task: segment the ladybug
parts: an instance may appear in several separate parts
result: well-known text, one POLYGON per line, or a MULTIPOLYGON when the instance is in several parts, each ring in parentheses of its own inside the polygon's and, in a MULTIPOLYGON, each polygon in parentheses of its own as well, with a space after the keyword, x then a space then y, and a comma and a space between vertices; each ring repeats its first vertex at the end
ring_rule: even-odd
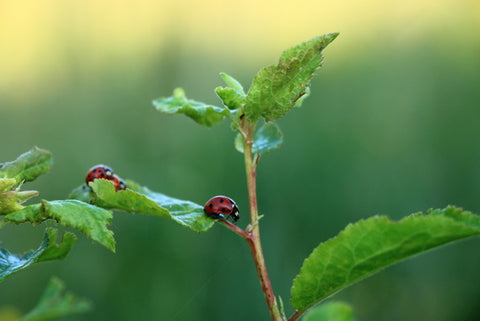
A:
POLYGON ((215 196, 208 200, 204 207, 204 211, 206 214, 208 216, 215 219, 226 219, 229 217, 231 217, 235 223, 239 218, 239 210, 235 202, 231 198, 224 196, 215 196))
POLYGON ((87 185, 95 179, 97 179, 101 178, 111 180, 114 174, 113 175, 113 171, 111 168, 104 165, 97 165, 93 167, 88 171, 88 172, 85 180, 87 185))
POLYGON ((124 181, 119 177, 117 175, 113 174, 111 179, 109 179, 113 182, 115 189, 115 191, 124 190, 127 188, 127 187, 124 181))

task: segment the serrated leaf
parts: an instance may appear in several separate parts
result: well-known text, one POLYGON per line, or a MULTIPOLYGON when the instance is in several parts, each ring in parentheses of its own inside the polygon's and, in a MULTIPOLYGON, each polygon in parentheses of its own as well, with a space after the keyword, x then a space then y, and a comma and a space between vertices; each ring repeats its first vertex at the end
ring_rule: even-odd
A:
POLYGON ((0 168, 0 177, 5 178, 15 178, 19 184, 23 181, 31 181, 43 174, 49 171, 52 165, 52 157, 50 152, 36 147, 34 147, 29 151, 19 156, 16 160, 2 164, 0 168))
POLYGON ((183 200, 167 196, 164 194, 155 192, 130 180, 126 180, 127 190, 115 192, 112 182, 102 179, 97 179, 90 183, 94 193, 88 194, 82 186, 75 189, 71 196, 77 196, 83 198, 92 197, 88 200, 99 206, 111 209, 126 211, 133 213, 145 214, 168 218, 197 232, 204 232, 211 228, 215 221, 205 215, 202 206, 190 201, 183 200))
POLYGON ((237 92, 244 97, 246 96, 246 94, 243 87, 240 82, 233 77, 227 74, 228 73, 221 72, 220 75, 224 81, 227 85, 227 86, 231 88, 237 92))
POLYGON ((112 231, 106 227, 111 224, 112 216, 112 212, 102 208, 76 200, 69 200, 47 201, 42 200, 42 204, 44 208, 44 217, 54 219, 59 223, 64 226, 72 227, 80 231, 88 237, 104 246, 113 252, 115 252, 115 242, 112 231))
MULTIPOLYGON (((265 123, 264 125, 256 129, 253 142, 252 149, 252 153, 262 154, 277 148, 282 144, 283 140, 283 135, 278 126, 274 123, 265 123)), ((238 151, 242 153, 244 152, 243 143, 243 137, 239 133, 235 140, 235 147, 238 151)))
POLYGON ((320 244, 304 262, 300 272, 295 279, 291 291, 291 305, 297 309, 303 311, 340 290, 388 266, 428 250, 451 242, 480 234, 480 217, 469 212, 453 207, 429 211, 424 215, 420 213, 411 215, 397 222, 392 221, 384 216, 374 217, 349 225, 338 236, 320 244))
POLYGON ((61 280, 55 277, 52 277, 42 296, 37 304, 28 314, 23 317, 20 321, 38 321, 51 320, 75 314, 89 312, 93 306, 90 301, 82 298, 79 298, 71 292, 65 292, 65 285, 61 280))
POLYGON ((93 200, 93 204, 106 208, 115 209, 135 213, 146 214, 169 218, 171 217, 168 210, 160 206, 155 202, 144 195, 136 192, 130 188, 128 183, 129 188, 126 190, 115 191, 114 185, 111 181, 103 179, 97 179, 90 183, 90 186, 93 190, 96 196, 93 200))
POLYGON ((22 256, 18 255, 12 254, 6 249, 0 249, 0 283, 4 279, 12 274, 29 266, 34 263, 50 260, 58 259, 62 259, 66 256, 77 238, 72 233, 68 232, 63 233, 60 244, 56 245, 57 229, 48 228, 46 231, 43 242, 38 249, 30 251, 22 256))
POLYGON ((352 307, 349 304, 341 302, 329 302, 318 306, 309 310, 302 319, 304 321, 353 321, 355 320, 352 307))
POLYGON ((225 116, 229 116, 230 112, 228 109, 207 104, 186 98, 184 89, 178 88, 174 90, 173 96, 157 99, 152 102, 155 108, 163 113, 172 114, 178 113, 183 114, 191 118, 196 122, 202 125, 210 127, 223 120, 225 116))
POLYGON ((16 224, 29 222, 35 225, 43 222, 49 219, 53 219, 63 226, 72 227, 78 230, 91 239, 101 244, 115 253, 115 242, 113 236, 113 232, 108 229, 112 219, 112 213, 105 209, 77 200, 64 200, 50 201, 42 200, 40 204, 35 204, 28 206, 21 210, 9 214, 5 216, 5 221, 16 224))
POLYGON ((203 206, 197 204, 193 202, 174 198, 163 194, 152 191, 146 187, 140 186, 132 181, 127 181, 127 186, 137 192, 144 195, 162 207, 168 210, 171 217, 176 222, 197 232, 204 232, 211 228, 216 221, 206 216, 203 210, 203 206))
POLYGON ((267 121, 273 121, 283 116, 307 96, 311 80, 318 69, 321 67, 323 58, 322 50, 338 36, 338 33, 331 33, 317 37, 286 50, 281 55, 278 65, 271 65, 261 69, 255 77, 247 95, 247 99, 244 109, 246 117, 251 120, 255 121, 262 117, 267 121))
POLYGON ((57 244, 57 240, 58 230, 53 228, 47 228, 46 231, 48 239, 48 245, 42 253, 38 257, 35 262, 40 262, 54 260, 60 260, 65 258, 71 250, 77 239, 76 235, 70 232, 65 232, 61 235, 59 243, 57 244))

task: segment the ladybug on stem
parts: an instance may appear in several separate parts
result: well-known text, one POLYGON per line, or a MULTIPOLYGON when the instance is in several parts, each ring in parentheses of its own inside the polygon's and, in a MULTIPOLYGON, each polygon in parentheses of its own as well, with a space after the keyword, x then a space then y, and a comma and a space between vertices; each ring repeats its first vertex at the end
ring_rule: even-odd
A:
POLYGON ((228 219, 230 216, 233 220, 234 223, 240 218, 239 214, 239 210, 235 202, 231 198, 224 196, 215 196, 208 200, 204 207, 204 211, 206 215, 214 219, 228 219))
POLYGON ((126 185, 124 181, 114 173, 112 169, 110 167, 103 165, 97 165, 93 167, 87 172, 86 179, 85 179, 87 186, 89 182, 91 182, 96 179, 106 179, 112 181, 114 185, 115 189, 115 191, 121 190, 125 190, 126 189, 126 185))

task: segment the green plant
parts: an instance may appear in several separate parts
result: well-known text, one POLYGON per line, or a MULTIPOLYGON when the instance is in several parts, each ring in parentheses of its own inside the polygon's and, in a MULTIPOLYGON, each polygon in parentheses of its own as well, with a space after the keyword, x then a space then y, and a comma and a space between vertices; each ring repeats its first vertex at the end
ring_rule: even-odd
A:
MULTIPOLYGON (((323 58, 322 51, 339 35, 334 33, 317 37, 283 52, 278 63, 261 69, 246 92, 241 84, 231 76, 220 73, 227 86, 214 89, 224 105, 218 107, 187 98, 183 89, 176 88, 172 96, 155 100, 154 105, 159 111, 169 114, 184 114, 199 124, 209 127, 229 118, 233 130, 237 133, 233 146, 244 156, 249 204, 250 223, 244 228, 222 219, 216 220, 205 215, 202 205, 168 196, 151 190, 131 180, 126 180, 128 190, 116 191, 111 181, 99 179, 75 189, 67 200, 43 201, 27 206, 21 205, 27 198, 38 195, 37 191, 19 191, 23 184, 47 172, 51 166, 51 154, 36 147, 12 162, 0 166, 0 227, 9 223, 48 224, 43 242, 38 249, 21 256, 0 249, 0 281, 18 271, 38 262, 65 258, 77 238, 70 232, 64 232, 58 245, 56 241, 60 226, 73 227, 110 250, 115 251, 114 233, 107 228, 112 219, 112 209, 168 218, 196 232, 206 232, 217 222, 243 238, 250 248, 261 286, 272 320, 297 320, 305 313, 304 320, 354 320, 351 307, 343 303, 327 303, 314 307, 323 300, 344 288, 397 262, 444 244, 480 234, 480 217, 458 208, 450 207, 412 214, 395 223, 385 216, 372 217, 349 225, 334 238, 321 243, 304 262, 292 285, 290 303, 297 311, 287 317, 270 281, 261 243, 260 231, 261 217, 258 212, 258 199, 256 190, 257 166, 262 155, 282 145, 283 136, 276 121, 301 104, 309 94, 311 80, 322 65, 323 58)), ((71 308, 72 312, 84 311, 71 308)), ((40 315, 48 314, 42 309, 40 315)))

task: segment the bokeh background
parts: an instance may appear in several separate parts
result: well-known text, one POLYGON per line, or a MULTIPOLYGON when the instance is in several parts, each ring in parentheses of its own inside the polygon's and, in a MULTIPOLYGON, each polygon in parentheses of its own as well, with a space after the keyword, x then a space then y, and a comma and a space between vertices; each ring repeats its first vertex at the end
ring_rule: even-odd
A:
MULTIPOLYGON (((190 98, 214 104, 220 104, 212 89, 222 84, 218 72, 227 72, 241 81, 247 89, 258 68, 276 62, 281 50, 324 33, 339 31, 340 35, 325 51, 325 65, 312 84, 312 93, 302 106, 279 121, 285 137, 283 147, 262 157, 258 170, 258 187, 264 249, 274 288, 286 304, 287 316, 294 311, 288 304, 291 282, 306 257, 319 242, 335 236, 349 222, 382 213, 396 220, 411 213, 453 204, 480 214, 480 3, 476 0, 246 1, 111 1, 22 1, 4 0, 0 2, 0 161, 12 160, 35 145, 50 150, 56 159, 52 171, 24 188, 38 189, 45 200, 63 199, 83 181, 87 169, 100 162, 110 165, 122 176, 169 195, 203 204, 211 195, 227 194, 236 200, 241 210, 248 208, 242 157, 233 147, 234 134, 226 121, 209 130, 184 117, 160 115, 151 105, 152 99, 170 95, 175 87, 182 86, 190 98)), ((167 220, 117 212, 112 225, 117 241, 116 255, 82 236, 67 259, 36 265, 5 280, 0 287, 0 312, 4 321, 32 308, 52 275, 60 277, 71 291, 95 301, 95 311, 63 320, 269 320, 248 248, 240 238, 219 225, 200 235, 167 220)), ((347 301, 354 306, 358 320, 400 320, 471 321, 480 319, 480 242, 478 238, 443 247, 390 268, 335 295, 332 299, 347 301)), ((45 226, 6 226, 0 230, 1 246, 19 254, 40 244, 45 226)), ((245 209, 238 225, 245 227, 248 213, 245 209)))

